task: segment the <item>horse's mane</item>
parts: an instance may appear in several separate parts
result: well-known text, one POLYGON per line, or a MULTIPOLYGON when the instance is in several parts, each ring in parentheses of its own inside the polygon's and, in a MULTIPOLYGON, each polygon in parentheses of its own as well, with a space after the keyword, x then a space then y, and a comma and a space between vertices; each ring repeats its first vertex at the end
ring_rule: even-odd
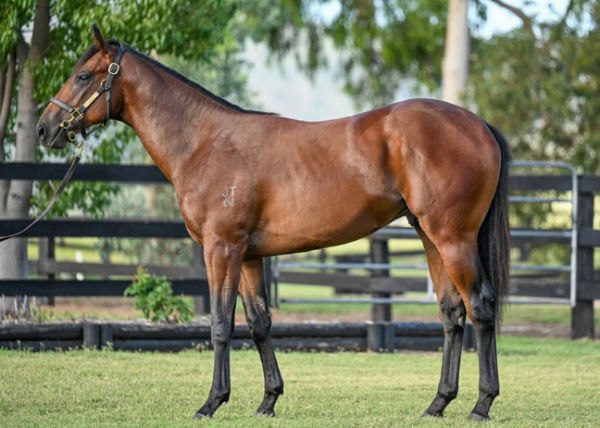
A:
MULTIPOLYGON (((218 103, 227 108, 242 113, 268 115, 276 115, 273 113, 245 109, 226 100, 216 95, 200 85, 190 80, 178 72, 154 59, 140 52, 128 45, 124 44, 126 51, 137 55, 168 73, 184 83, 201 92, 218 103)), ((77 67, 83 64, 99 51, 98 47, 93 45, 86 50, 78 62, 77 67)), ((121 46, 120 42, 114 39, 108 39, 107 42, 112 45, 117 46, 121 46)))
POLYGON ((139 56, 165 71, 171 75, 207 96, 225 107, 241 113, 268 115, 274 115, 272 113, 245 109, 237 105, 230 102, 223 98, 216 95, 197 83, 189 79, 175 70, 148 56, 138 51, 127 45, 125 45, 126 50, 139 56))

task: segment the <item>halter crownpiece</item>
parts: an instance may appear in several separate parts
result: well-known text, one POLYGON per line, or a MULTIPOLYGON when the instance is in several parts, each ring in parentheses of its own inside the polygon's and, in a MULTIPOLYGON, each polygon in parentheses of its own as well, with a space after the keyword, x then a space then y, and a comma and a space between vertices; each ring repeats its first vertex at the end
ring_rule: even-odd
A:
POLYGON ((87 136, 87 131, 83 122, 84 114, 89 108, 100 96, 104 92, 107 104, 107 114, 102 126, 106 125, 110 117, 111 91, 113 80, 120 71, 120 62, 126 50, 124 47, 120 47, 118 52, 113 62, 109 65, 107 78, 101 82, 97 90, 79 107, 74 107, 53 97, 49 98, 51 102, 70 113, 69 119, 63 120, 59 126, 66 132, 68 140, 72 144, 80 146, 77 142, 77 133, 73 129, 73 124, 77 124, 77 130, 81 135, 84 141, 87 136))

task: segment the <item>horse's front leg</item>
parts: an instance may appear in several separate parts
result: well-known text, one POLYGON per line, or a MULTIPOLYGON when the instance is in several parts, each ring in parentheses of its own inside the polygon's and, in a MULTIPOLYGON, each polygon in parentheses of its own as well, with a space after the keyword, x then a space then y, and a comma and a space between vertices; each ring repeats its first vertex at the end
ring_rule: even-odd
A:
POLYGON ((211 417, 221 404, 228 401, 231 389, 230 380, 230 365, 229 346, 234 327, 234 318, 235 306, 240 277, 241 263, 246 248, 242 245, 219 239, 210 242, 205 242, 205 259, 209 284, 211 301, 211 338, 214 351, 214 369, 212 386, 207 400, 201 408, 195 413, 195 418, 211 417))

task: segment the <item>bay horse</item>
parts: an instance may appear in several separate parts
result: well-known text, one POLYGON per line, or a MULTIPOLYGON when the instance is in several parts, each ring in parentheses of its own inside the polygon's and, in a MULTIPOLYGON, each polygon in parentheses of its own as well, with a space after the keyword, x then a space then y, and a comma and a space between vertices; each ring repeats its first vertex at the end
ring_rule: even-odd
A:
POLYGON ((285 389, 270 337, 271 321, 263 278, 263 258, 341 244, 366 236, 401 216, 408 216, 423 242, 444 328, 442 371, 438 392, 423 416, 443 416, 444 409, 457 395, 465 316, 469 317, 475 327, 480 371, 479 396, 470 419, 487 420, 492 402, 499 393, 495 332, 501 304, 509 285, 509 246, 507 204, 507 165, 510 156, 507 142, 498 130, 466 109, 436 100, 418 99, 405 101, 346 118, 310 123, 243 109, 220 98, 149 57, 114 40, 105 40, 96 25, 92 26, 93 46, 82 55, 69 79, 46 108, 36 127, 41 144, 60 149, 90 126, 114 118, 131 126, 158 167, 173 185, 190 237, 204 247, 211 305, 211 340, 214 350, 214 373, 208 398, 194 416, 200 418, 212 415, 230 396, 230 341, 234 326, 234 310, 238 292, 242 299, 251 334, 260 355, 264 374, 264 397, 256 414, 273 416, 275 403, 285 389))

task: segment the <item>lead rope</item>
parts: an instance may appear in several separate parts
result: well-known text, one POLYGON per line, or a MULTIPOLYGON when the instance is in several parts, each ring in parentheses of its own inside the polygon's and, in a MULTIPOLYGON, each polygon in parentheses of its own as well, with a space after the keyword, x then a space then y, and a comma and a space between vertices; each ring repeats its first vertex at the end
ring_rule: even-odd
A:
POLYGON ((86 141, 82 136, 77 145, 77 151, 73 160, 70 166, 52 198, 49 203, 49 204, 40 215, 27 226, 18 232, 4 236, 0 236, 0 243, 11 238, 21 235, 30 229, 42 219, 51 209, 60 197, 71 178, 82 156, 84 145, 86 141))

